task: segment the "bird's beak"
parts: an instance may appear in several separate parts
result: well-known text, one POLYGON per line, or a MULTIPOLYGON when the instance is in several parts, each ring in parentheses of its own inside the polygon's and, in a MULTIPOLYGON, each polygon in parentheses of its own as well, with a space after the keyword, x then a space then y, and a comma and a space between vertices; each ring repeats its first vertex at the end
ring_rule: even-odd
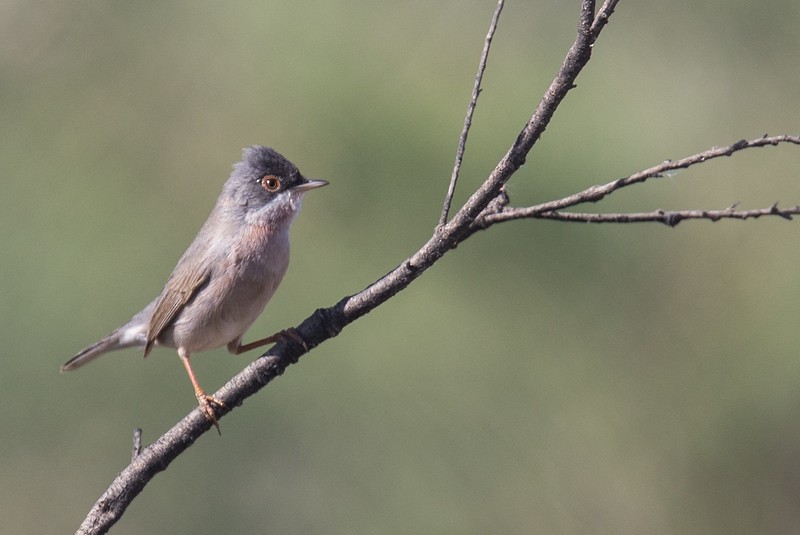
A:
POLYGON ((328 185, 329 181, 318 179, 307 179, 306 181, 298 185, 293 188, 295 191, 302 192, 328 185))

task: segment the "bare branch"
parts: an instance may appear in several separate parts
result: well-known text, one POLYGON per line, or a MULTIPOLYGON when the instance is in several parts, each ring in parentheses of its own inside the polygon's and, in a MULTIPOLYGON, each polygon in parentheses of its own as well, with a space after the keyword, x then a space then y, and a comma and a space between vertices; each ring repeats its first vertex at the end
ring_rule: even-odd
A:
POLYGON ((591 32, 591 28, 595 17, 595 0, 583 0, 581 6, 581 10, 579 20, 579 32, 585 34, 591 32))
MULTIPOLYGON (((438 228, 439 233, 450 231, 469 233, 469 229, 475 219, 495 197, 499 195, 504 185, 510 178, 525 162, 528 154, 543 133, 561 102, 573 87, 578 75, 590 59, 592 47, 604 25, 598 26, 595 32, 591 29, 594 19, 594 1, 584 0, 582 3, 577 35, 566 56, 559 71, 542 98, 532 116, 510 148, 486 180, 468 200, 446 226, 438 228)), ((614 1, 606 3, 616 5, 614 1)))
MULTIPOLYGON (((622 188, 647 181, 652 178, 660 178, 667 174, 721 157, 728 156, 745 149, 779 145, 785 143, 800 145, 800 136, 784 134, 775 136, 764 136, 750 140, 741 140, 725 147, 714 147, 702 152, 677 160, 668 160, 660 164, 602 185, 595 185, 575 194, 563 198, 533 206, 521 208, 509 208, 503 205, 493 210, 486 210, 473 224, 473 230, 485 229, 495 223, 524 218, 539 218, 558 219, 566 221, 579 221, 568 216, 544 216, 544 214, 554 213, 569 207, 591 202, 598 202, 606 196, 622 188)), ((611 222, 613 217, 602 221, 611 222)), ((596 219, 592 222, 602 222, 596 219)))
POLYGON ((442 210, 439 221, 439 226, 444 225, 447 221, 451 204, 455 191, 464 153, 466 143, 474 112, 481 89, 481 84, 486 65, 491 44, 497 25, 499 17, 504 5, 504 0, 499 0, 496 8, 487 34, 485 40, 479 63, 478 71, 474 83, 473 90, 465 119, 463 128, 460 136, 454 165, 447 193, 444 201, 442 210))
POLYGON ((594 2, 584 0, 581 11, 581 18, 576 39, 568 51, 560 69, 531 117, 510 148, 485 181, 471 196, 447 224, 437 227, 433 235, 423 247, 393 270, 367 288, 345 301, 344 312, 348 323, 370 311, 406 287, 448 251, 472 234, 471 227, 480 213, 495 199, 501 195, 504 185, 525 161, 527 155, 546 128, 560 103, 572 88, 577 77, 590 58, 592 46, 597 36, 589 33, 591 18, 586 14, 593 12, 594 2))
POLYGON ((545 212, 537 215, 536 218, 573 222, 598 223, 626 223, 657 222, 673 227, 685 219, 703 219, 715 222, 722 219, 736 219, 743 220, 765 216, 776 216, 788 220, 792 220, 793 216, 800 215, 800 206, 782 209, 778 207, 778 202, 767 208, 748 210, 736 210, 734 206, 721 210, 695 210, 673 211, 656 210, 651 212, 631 213, 611 213, 607 214, 593 213, 559 212, 545 212))
POLYGON ((592 24, 591 29, 592 34, 597 37, 607 23, 610 17, 613 13, 619 0, 605 0, 605 1, 598 12, 592 24))

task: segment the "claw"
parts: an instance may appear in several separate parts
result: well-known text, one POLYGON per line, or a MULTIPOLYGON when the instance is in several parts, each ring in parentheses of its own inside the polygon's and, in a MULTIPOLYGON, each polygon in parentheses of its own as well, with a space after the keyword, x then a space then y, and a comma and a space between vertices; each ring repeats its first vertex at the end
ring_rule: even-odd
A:
POLYGON ((279 332, 278 336, 290 338, 302 345, 305 351, 305 352, 309 352, 309 348, 306 342, 294 328, 290 327, 279 332))
POLYGON ((208 420, 212 423, 221 436, 221 432, 212 404, 226 411, 227 407, 223 402, 212 396, 206 394, 202 391, 196 392, 196 396, 199 406, 208 420))

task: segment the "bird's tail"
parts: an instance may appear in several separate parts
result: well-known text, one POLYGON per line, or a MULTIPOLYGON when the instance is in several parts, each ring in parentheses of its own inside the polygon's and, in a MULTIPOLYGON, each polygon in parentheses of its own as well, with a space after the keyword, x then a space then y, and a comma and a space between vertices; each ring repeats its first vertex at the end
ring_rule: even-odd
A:
POLYGON ((62 372, 70 371, 83 365, 108 352, 131 347, 144 347, 147 340, 147 333, 150 311, 155 301, 134 317, 129 322, 115 330, 100 340, 82 350, 68 361, 61 368, 62 372))
POLYGON ((85 348, 78 353, 68 361, 61 367, 61 372, 71 371, 83 365, 108 352, 123 348, 128 346, 120 343, 120 331, 116 330, 100 340, 85 348))

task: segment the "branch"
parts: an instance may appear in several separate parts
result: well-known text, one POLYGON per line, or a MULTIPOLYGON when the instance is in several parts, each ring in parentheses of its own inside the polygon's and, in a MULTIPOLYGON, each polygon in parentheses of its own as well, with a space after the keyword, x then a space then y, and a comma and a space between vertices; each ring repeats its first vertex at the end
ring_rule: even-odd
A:
POLYGON ((613 13, 619 1, 620 0, 606 0, 601 7, 596 16, 595 19, 591 24, 591 32, 597 39, 597 37, 607 23, 610 17, 613 13))
MULTIPOLYGON (((447 224, 438 227, 425 245, 388 274, 361 292, 343 301, 344 305, 343 311, 348 323, 367 313, 406 287, 449 250, 454 248, 472 233, 470 229, 475 220, 490 203, 501 194, 504 185, 525 161, 528 154, 551 120, 558 106, 572 88, 577 77, 590 58, 591 48, 600 32, 592 35, 591 26, 594 21, 594 0, 583 0, 576 39, 570 48, 557 75, 542 98, 533 114, 510 148, 485 181, 471 196, 447 224)), ((611 10, 617 2, 607 0, 601 9, 611 10)))
MULTIPOLYGON (((459 212, 461 219, 456 222, 456 217, 451 223, 466 226, 465 221, 474 219, 499 192, 514 172, 525 163, 527 156, 548 125, 558 107, 569 91, 575 87, 574 83, 578 75, 590 59, 592 47, 604 24, 593 30, 595 4, 593 0, 582 0, 577 36, 562 64, 561 68, 543 96, 533 114, 511 147, 487 179, 465 204, 459 212)), ((610 14, 617 2, 607 0, 601 9, 610 14)))
POLYGON ((695 210, 673 211, 656 210, 651 212, 633 213, 611 213, 607 214, 593 213, 558 212, 547 212, 538 214, 537 218, 572 222, 599 223, 624 223, 657 222, 673 227, 685 219, 704 219, 714 222, 724 219, 735 219, 744 220, 752 218, 756 219, 763 216, 776 216, 788 220, 792 220, 793 216, 800 215, 800 205, 789 208, 778 208, 778 202, 774 204, 767 208, 748 210, 736 210, 736 205, 723 210, 695 210))
POLYGON ((529 207, 517 208, 508 208, 506 203, 497 204, 485 210, 472 226, 471 231, 483 230, 496 223, 525 218, 554 219, 565 221, 600 222, 626 222, 659 221, 673 226, 682 219, 710 219, 731 218, 744 219, 761 215, 777 215, 783 216, 797 215, 790 209, 775 213, 776 206, 760 210, 744 212, 735 212, 730 209, 719 211, 696 211, 668 212, 658 211, 646 214, 580 214, 559 212, 566 208, 590 202, 594 203, 622 188, 641 183, 653 178, 660 178, 678 170, 683 169, 747 149, 778 145, 784 143, 800 145, 800 136, 784 134, 775 136, 764 136, 750 140, 741 140, 725 147, 713 147, 707 150, 678 160, 668 160, 660 164, 602 185, 595 185, 563 198, 529 207), (702 213, 709 214, 703 218, 698 216, 702 213))
POLYGON ((447 221, 452 199, 454 195, 461 166, 464 152, 469 131, 472 122, 472 118, 481 89, 481 84, 483 77, 493 36, 496 29, 500 14, 504 5, 504 0, 499 0, 491 22, 490 27, 485 39, 479 63, 478 71, 475 80, 472 95, 469 104, 462 131, 460 136, 454 165, 447 193, 444 200, 443 207, 439 222, 439 226, 444 225, 447 221))

